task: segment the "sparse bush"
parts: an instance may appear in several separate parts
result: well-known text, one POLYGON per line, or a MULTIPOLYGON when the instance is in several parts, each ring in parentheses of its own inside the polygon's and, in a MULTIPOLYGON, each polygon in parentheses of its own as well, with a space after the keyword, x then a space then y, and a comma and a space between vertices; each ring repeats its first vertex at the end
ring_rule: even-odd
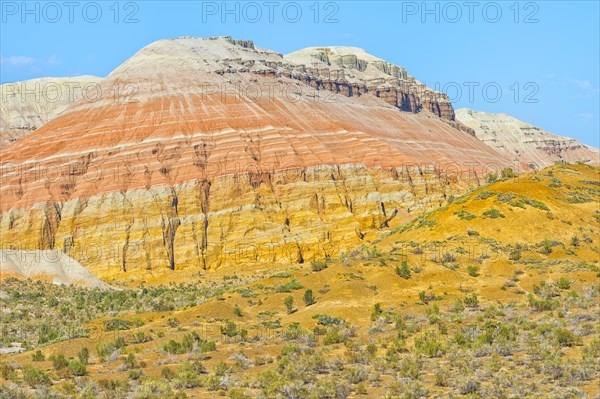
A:
POLYGON ((298 290, 303 288, 303 287, 300 283, 295 280, 293 280, 289 282, 284 284, 279 285, 275 288, 275 292, 278 293, 289 293, 293 291, 294 290, 298 290))
POLYGON ((36 362, 40 362, 45 360, 45 357, 41 350, 36 350, 32 355, 32 361, 36 362))
POLYGON ((87 371, 86 366, 77 360, 70 360, 68 366, 67 366, 70 373, 75 376, 83 376, 87 374, 87 371))
POLYGON ((503 169, 502 169, 501 173, 502 179, 506 179, 513 178, 517 176, 515 172, 512 170, 513 169, 508 167, 503 169))
POLYGON ((287 296, 284 300, 284 304, 286 308, 287 313, 290 314, 294 311, 293 310, 294 300, 292 296, 287 296))
POLYGON ((306 290, 304 294, 304 301, 306 306, 310 306, 314 304, 315 302, 313 292, 310 288, 309 290, 306 290))
POLYGON ((323 261, 312 261, 311 264, 311 268, 313 272, 318 272, 323 270, 327 268, 328 266, 327 262, 323 261))
POLYGON ((403 261, 400 267, 397 266, 395 270, 396 274, 401 277, 405 279, 409 279, 411 276, 411 271, 406 261, 403 261))
POLYGON ((34 367, 26 365, 23 369, 23 381, 28 385, 33 388, 35 388, 44 385, 50 385, 50 379, 48 375, 41 369, 34 367))
POLYGON ((498 210, 494 208, 491 208, 491 209, 484 211, 483 214, 486 218, 493 218, 491 219, 500 218, 505 218, 504 214, 503 214, 498 210))
POLYGON ((241 317, 242 317, 242 312, 240 307, 236 304, 233 311, 236 316, 241 317))
POLYGON ((58 371, 64 369, 68 366, 68 362, 63 353, 58 353, 60 354, 50 356, 49 360, 50 359, 52 363, 54 369, 58 371))
POLYGON ((467 271, 470 276, 474 277, 478 277, 479 275, 479 267, 475 265, 470 265, 468 266, 467 267, 467 271))

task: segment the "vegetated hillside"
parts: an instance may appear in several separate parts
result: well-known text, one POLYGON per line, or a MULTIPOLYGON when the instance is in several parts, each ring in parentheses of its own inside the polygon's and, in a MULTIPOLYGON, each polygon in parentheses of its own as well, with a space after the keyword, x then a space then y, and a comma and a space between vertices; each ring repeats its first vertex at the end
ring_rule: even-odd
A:
MULTIPOLYGON (((595 398, 599 394, 597 360, 600 353, 598 261, 599 185, 597 168, 581 165, 556 165, 542 171, 499 181, 455 199, 448 207, 426 215, 389 234, 374 245, 362 247, 335 258, 295 266, 283 271, 237 267, 225 268, 201 277, 197 284, 87 294, 81 288, 28 285, 11 279, 3 288, 4 319, 34 307, 51 306, 44 301, 53 301, 52 308, 79 316, 79 326, 70 324, 73 340, 60 331, 48 338, 48 328, 60 329, 60 324, 47 326, 40 345, 33 334, 26 335, 28 352, 10 357, 2 366, 3 390, 9 395, 33 385, 41 398, 47 386, 66 397, 81 397, 92 391, 101 397, 166 398, 255 398, 389 398, 595 398)), ((36 325, 34 319, 26 319, 26 326, 36 325)), ((16 341, 17 330, 6 341, 16 341)))

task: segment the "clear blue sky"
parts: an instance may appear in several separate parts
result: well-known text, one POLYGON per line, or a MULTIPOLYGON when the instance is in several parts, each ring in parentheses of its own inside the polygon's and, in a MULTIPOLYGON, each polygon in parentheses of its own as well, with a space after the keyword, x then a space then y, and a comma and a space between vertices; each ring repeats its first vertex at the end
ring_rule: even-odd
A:
POLYGON ((159 1, 113 2, 75 1, 72 7, 66 1, 25 3, 1 0, 1 79, 2 83, 47 76, 71 76, 85 74, 105 76, 143 46, 162 38, 185 36, 206 36, 227 35, 242 39, 251 39, 259 46, 285 53, 309 46, 342 45, 362 47, 374 55, 404 67, 410 73, 433 88, 444 89, 454 101, 455 106, 497 113, 504 112, 558 134, 577 138, 587 144, 599 146, 600 7, 598 1, 576 1, 504 2, 472 1, 443 2, 401 1, 374 2, 358 1, 291 2, 285 1, 228 2, 225 10, 223 2, 159 1))

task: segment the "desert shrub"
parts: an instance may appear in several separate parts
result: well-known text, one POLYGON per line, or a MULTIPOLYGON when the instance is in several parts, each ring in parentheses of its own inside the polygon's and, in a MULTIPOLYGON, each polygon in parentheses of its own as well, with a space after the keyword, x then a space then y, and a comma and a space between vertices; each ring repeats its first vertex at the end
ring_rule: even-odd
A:
POLYGON ((311 264, 311 268, 313 272, 318 272, 323 270, 327 268, 328 266, 327 262, 323 261, 312 261, 311 264))
POLYGON ((114 319, 107 320, 104 322, 105 330, 108 331, 116 331, 127 330, 134 327, 138 327, 143 324, 140 320, 134 321, 125 320, 125 319, 116 318, 114 319))
POLYGON ((316 314, 311 317, 316 320, 317 320, 318 323, 323 326, 336 325, 341 325, 345 323, 343 319, 323 314, 316 314))
POLYGON ((463 302, 466 307, 473 308, 477 308, 479 305, 479 301, 477 296, 474 292, 470 295, 465 297, 463 301, 463 302))
POLYGON ((346 341, 348 337, 342 332, 339 326, 334 326, 328 328, 323 338, 323 344, 326 345, 341 343, 346 341))
POLYGON ((513 168, 506 167, 508 168, 503 168, 501 172, 502 179, 506 179, 513 178, 517 176, 515 172, 511 169, 513 168))
POLYGON ((41 350, 36 350, 32 355, 32 361, 37 362, 44 361, 45 359, 45 357, 41 350))
POLYGON ((306 306, 310 306, 314 304, 315 303, 315 299, 313 293, 314 292, 310 289, 308 290, 306 290, 304 294, 304 301, 306 306))
POLYGON ((498 210, 494 208, 492 208, 483 212, 483 216, 487 218, 493 218, 491 219, 500 218, 505 218, 504 214, 503 214, 498 210))
POLYGON ((142 377, 143 373, 144 372, 140 369, 133 369, 128 371, 128 378, 131 380, 138 380, 142 377))
POLYGON ((563 290, 570 289, 572 284, 572 281, 564 277, 561 277, 557 283, 558 288, 563 290))
POLYGON ((49 360, 50 359, 52 363, 54 369, 58 371, 58 370, 62 370, 66 368, 68 366, 68 362, 63 353, 58 353, 60 354, 50 356, 49 360))
POLYGON ((445 252, 442 257, 442 263, 456 262, 456 257, 450 252, 445 252))
POLYGON ((496 173, 489 173, 485 175, 485 179, 487 183, 492 183, 496 181, 498 177, 496 173))
POLYGON ((50 385, 50 379, 48 375, 41 369, 27 365, 23 369, 23 381, 28 385, 33 388, 38 387, 44 385, 50 385))
POLYGON ((287 296, 284 300, 284 304, 286 308, 287 313, 290 314, 294 311, 293 310, 294 300, 292 296, 287 296))
POLYGON ((560 346, 567 347, 571 347, 581 342, 581 339, 568 329, 564 328, 556 328, 554 331, 555 340, 560 346))
POLYGON ((536 244, 539 249, 539 253, 544 254, 550 254, 553 252, 553 248, 562 244, 560 242, 546 239, 536 244))
POLYGON ((238 336, 243 339, 247 338, 247 333, 248 333, 246 329, 238 329, 235 323, 229 320, 227 320, 224 325, 220 326, 220 333, 228 337, 233 337, 238 336))
POLYGON ((479 267, 475 265, 468 265, 467 267, 467 271, 470 276, 474 277, 478 277, 479 275, 479 267))
POLYGON ((69 371, 71 375, 76 376, 83 376, 87 374, 87 370, 85 365, 83 364, 78 360, 70 360, 68 366, 67 366, 69 371))
POLYGON ((444 342, 440 340, 437 334, 433 331, 427 331, 414 339, 414 343, 417 353, 421 353, 429 357, 440 357, 445 353, 446 349, 444 342))
POLYGON ((275 288, 275 292, 280 293, 289 293, 293 291, 294 290, 298 290, 303 288, 303 287, 300 283, 295 280, 293 280, 289 282, 284 284, 279 285, 275 288))
POLYGON ((153 337, 151 337, 142 331, 136 331, 132 336, 132 342, 136 344, 139 344, 151 341, 153 337))
POLYGON ((556 300, 550 299, 536 299, 533 295, 529 295, 528 298, 529 306, 534 310, 539 312, 552 310, 558 307, 560 303, 556 300))
POLYGON ((89 355, 90 357, 89 351, 87 347, 83 347, 78 353, 77 356, 81 364, 86 365, 89 363, 89 355))
POLYGON ((164 351, 171 354, 180 354, 187 353, 191 352, 194 347, 194 343, 198 342, 200 340, 198 335, 195 333, 189 333, 185 334, 181 342, 178 342, 172 339, 168 343, 163 346, 164 351))
POLYGON ((462 220, 471 220, 475 218, 476 218, 476 216, 468 212, 463 210, 460 210, 453 213, 462 220))
POLYGON ((242 317, 242 312, 240 306, 236 304, 234 307, 233 313, 237 316, 240 317, 242 317))
POLYGON ((395 271, 397 275, 405 279, 409 279, 411 276, 411 271, 406 261, 403 261, 401 265, 402 266, 396 267, 395 271))
POLYGON ((571 245, 576 247, 580 245, 580 241, 578 237, 575 234, 571 239, 571 245))
POLYGON ((481 192, 476 196, 477 201, 478 200, 484 200, 493 196, 495 193, 491 191, 485 190, 481 192))

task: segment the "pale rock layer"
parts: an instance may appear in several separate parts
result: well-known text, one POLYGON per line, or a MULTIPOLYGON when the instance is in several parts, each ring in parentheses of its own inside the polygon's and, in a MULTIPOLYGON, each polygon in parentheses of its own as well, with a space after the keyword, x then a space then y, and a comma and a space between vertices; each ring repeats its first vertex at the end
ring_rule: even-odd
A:
POLYGON ((60 251, 38 250, 20 251, 22 250, 6 250, 0 252, 0 278, 5 278, 9 277, 42 279, 55 284, 73 285, 78 285, 90 288, 98 288, 107 289, 111 287, 93 275, 77 261, 69 257, 60 251))
POLYGON ((508 158, 530 168, 540 169, 558 162, 583 162, 596 165, 600 162, 598 149, 586 145, 574 139, 553 134, 506 114, 494 114, 475 111, 465 108, 456 110, 456 119, 474 130, 476 137, 508 158))
POLYGON ((102 79, 94 76, 80 76, 68 78, 43 78, 11 83, 0 84, 0 149, 29 134, 44 124, 53 119, 73 104, 79 101, 94 101, 98 96, 98 83, 102 79))

